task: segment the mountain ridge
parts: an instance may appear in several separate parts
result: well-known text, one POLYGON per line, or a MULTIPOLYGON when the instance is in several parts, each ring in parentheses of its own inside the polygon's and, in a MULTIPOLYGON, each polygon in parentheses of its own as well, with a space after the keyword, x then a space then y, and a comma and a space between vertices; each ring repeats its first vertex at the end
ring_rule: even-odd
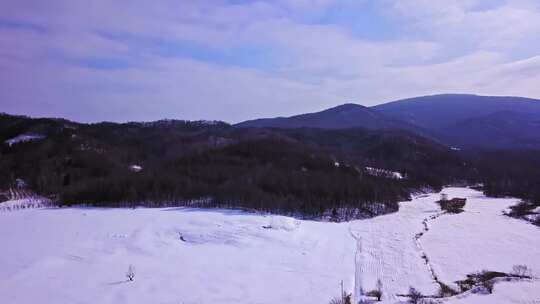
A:
POLYGON ((380 129, 404 129, 449 145, 466 146, 481 146, 501 148, 519 149, 540 148, 540 134, 536 128, 530 129, 524 128, 519 124, 536 125, 537 120, 535 116, 540 117, 540 100, 531 98, 507 96, 486 96, 467 94, 439 94, 402 99, 370 107, 352 103, 348 103, 317 112, 273 119, 269 118, 250 120, 234 125, 238 127, 310 128, 335 129, 355 128, 380 129), (509 128, 503 132, 495 132, 493 126, 498 122, 503 122, 509 128), (461 124, 467 124, 471 129, 462 129, 461 124), (490 137, 495 138, 490 143, 490 137), (490 126, 489 121, 494 121, 490 126))
POLYGON ((347 103, 316 112, 300 114, 287 117, 265 118, 249 120, 233 125, 237 127, 263 127, 286 128, 307 128, 338 129, 355 128, 359 127, 369 129, 395 129, 416 130, 416 127, 407 123, 394 119, 376 111, 369 107, 353 103, 347 103))

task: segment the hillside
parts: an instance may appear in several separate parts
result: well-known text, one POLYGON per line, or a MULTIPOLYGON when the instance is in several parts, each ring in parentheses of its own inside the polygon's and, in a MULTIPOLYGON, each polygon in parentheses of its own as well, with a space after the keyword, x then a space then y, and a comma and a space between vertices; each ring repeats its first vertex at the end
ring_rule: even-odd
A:
POLYGON ((469 147, 474 146, 490 147, 508 149, 517 148, 521 149, 540 148, 540 100, 517 97, 501 97, 451 94, 420 97, 396 101, 372 107, 373 110, 393 118, 416 126, 431 131, 439 140, 453 144, 469 147))
POLYGON ((372 107, 373 110, 406 122, 432 130, 441 130, 448 126, 470 119, 488 116, 497 113, 511 112, 532 115, 540 115, 540 100, 518 97, 507 97, 485 96, 458 94, 443 94, 439 95, 426 96, 400 100, 382 104, 372 107))
POLYGON ((396 202, 410 198, 411 193, 428 189, 438 189, 447 184, 483 183, 487 194, 494 196, 513 196, 540 202, 540 174, 536 169, 540 163, 540 154, 535 150, 455 149, 408 131, 396 129, 371 130, 359 128, 341 129, 293 128, 239 128, 220 122, 168 120, 149 122, 83 124, 59 119, 34 119, 20 116, 0 115, 0 171, 8 173, 0 176, 0 198, 19 197, 34 192, 62 205, 83 204, 98 206, 131 206, 136 205, 157 206, 186 205, 212 207, 235 207, 308 217, 344 218, 371 216, 397 210, 396 202))
POLYGON ((283 128, 310 128, 333 129, 361 128, 372 129, 394 129, 417 130, 414 126, 384 115, 370 108, 361 105, 349 103, 315 113, 304 114, 288 117, 284 117, 260 119, 251 120, 240 123, 235 126, 240 127, 260 127, 283 128))
POLYGON ((397 210, 396 202, 409 198, 410 192, 425 188, 438 189, 445 184, 464 179, 472 174, 466 163, 456 152, 429 140, 405 131, 353 129, 344 130, 235 128, 224 123, 169 121, 118 124, 114 123, 83 124, 53 119, 34 119, 4 115, 0 119, 1 160, 0 170, 9 174, 0 176, 0 189, 17 188, 17 179, 23 180, 31 190, 66 205, 83 203, 97 206, 166 205, 203 205, 209 207, 236 207, 308 216, 327 215, 343 207, 359 212, 355 216, 366 216, 397 210), (34 139, 14 143, 10 140, 19 136, 33 134, 34 139), (384 172, 397 172, 406 178, 397 179, 384 172))

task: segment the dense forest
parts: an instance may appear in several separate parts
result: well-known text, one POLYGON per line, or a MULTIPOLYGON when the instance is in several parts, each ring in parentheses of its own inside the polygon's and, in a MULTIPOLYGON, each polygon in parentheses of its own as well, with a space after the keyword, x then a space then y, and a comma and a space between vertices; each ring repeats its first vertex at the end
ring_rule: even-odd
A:
POLYGON ((537 200, 540 179, 535 169, 540 161, 536 153, 530 152, 501 153, 492 151, 461 152, 405 131, 389 130, 343 129, 345 130, 238 128, 219 122, 194 122, 170 120, 147 123, 113 123, 81 124, 59 119, 32 119, 20 116, 0 115, 0 172, 0 192, 19 186, 16 182, 22 180, 32 191, 51 198, 60 205, 81 204, 112 207, 123 206, 178 206, 233 207, 309 217, 332 216, 360 217, 395 211, 398 207, 397 202, 408 199, 412 193, 427 190, 436 190, 447 184, 468 184, 484 182, 487 195, 511 195, 537 200), (28 140, 16 140, 22 135, 35 137, 28 140))
POLYGON ((484 191, 486 195, 494 197, 505 197, 507 196, 518 197, 536 204, 540 204, 540 151, 536 150, 502 150, 490 151, 483 150, 476 151, 469 156, 474 162, 482 174, 482 180, 484 184, 484 191))

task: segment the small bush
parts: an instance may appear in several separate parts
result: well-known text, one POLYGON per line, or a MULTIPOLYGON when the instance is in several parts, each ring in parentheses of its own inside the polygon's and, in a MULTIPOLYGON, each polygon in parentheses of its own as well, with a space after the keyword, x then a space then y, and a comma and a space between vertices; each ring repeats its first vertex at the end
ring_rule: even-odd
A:
POLYGON ((334 297, 336 298, 332 298, 329 303, 330 304, 342 304, 343 301, 341 297, 334 297))
POLYGON ((493 271, 489 271, 483 270, 483 271, 477 274, 476 276, 478 277, 478 281, 483 282, 491 280, 495 278, 503 277, 507 277, 508 275, 505 273, 493 271))
POLYGON ((439 296, 442 297, 449 297, 458 294, 458 292, 447 285, 441 282, 439 282, 440 287, 439 292, 439 296))
POLYGON ((519 277, 527 278, 531 278, 530 277, 531 270, 525 265, 514 265, 513 268, 512 275, 519 277))
POLYGON ((373 290, 366 293, 367 296, 376 298, 378 300, 376 301, 381 301, 382 297, 382 291, 383 285, 381 280, 379 279, 378 278, 376 285, 376 289, 373 290))
POLYGON ((463 209, 466 203, 466 199, 456 198, 449 200, 442 200, 438 202, 440 205, 442 210, 447 211, 447 212, 456 214, 460 213, 464 211, 463 209))
POLYGON ((422 300, 424 297, 421 292, 412 287, 410 287, 408 297, 409 295, 409 303, 415 304, 419 304, 422 303, 422 300))
POLYGON ((366 295, 370 297, 376 298, 378 300, 376 301, 381 301, 382 293, 380 291, 376 290, 373 290, 366 293, 366 295))
POLYGON ((527 215, 533 214, 532 210, 536 207, 534 204, 529 203, 525 201, 520 201, 519 203, 510 207, 510 211, 505 214, 512 217, 520 218, 527 215))
POLYGON ((508 277, 508 274, 500 272, 488 271, 484 270, 481 272, 467 275, 467 279, 456 282, 460 288, 462 292, 468 291, 469 290, 476 286, 480 286, 484 287, 487 291, 491 293, 493 286, 493 279, 501 277, 508 277))
POLYGON ((128 268, 128 271, 126 273, 126 277, 130 280, 128 281, 133 281, 133 280, 135 276, 135 268, 134 266, 130 264, 128 268))
POLYGON ((352 295, 350 294, 345 294, 341 297, 336 297, 330 300, 329 304, 352 304, 352 295))
POLYGON ((330 304, 341 304, 343 303, 343 299, 340 297, 336 297, 332 299, 331 299, 329 303, 330 304))
POLYGON ((471 289, 476 285, 476 281, 471 275, 467 275, 467 279, 463 280, 457 281, 456 282, 459 287, 461 292, 465 292, 471 289))
POLYGON ((493 280, 486 280, 488 281, 484 281, 483 280, 482 285, 485 289, 485 290, 491 294, 493 292, 494 284, 493 280))

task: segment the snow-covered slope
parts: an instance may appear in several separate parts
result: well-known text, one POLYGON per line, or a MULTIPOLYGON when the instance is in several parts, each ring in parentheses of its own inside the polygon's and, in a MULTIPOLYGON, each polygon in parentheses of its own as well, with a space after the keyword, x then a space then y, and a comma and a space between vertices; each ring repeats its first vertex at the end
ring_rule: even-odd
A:
MULTIPOLYGON (((451 197, 467 197, 465 212, 458 214, 443 214, 436 202, 441 195, 435 194, 418 197, 412 201, 401 203, 399 212, 368 220, 351 222, 351 231, 359 241, 359 252, 357 256, 357 266, 355 295, 359 295, 361 290, 367 291, 375 289, 377 280, 381 280, 383 287, 383 300, 388 303, 395 303, 406 298, 397 296, 407 294, 409 287, 414 287, 425 295, 437 295, 439 286, 434 277, 445 284, 455 287, 454 281, 466 279, 466 275, 484 270, 511 273, 513 265, 523 264, 533 269, 533 276, 540 276, 540 229, 524 221, 517 220, 503 215, 502 211, 519 201, 515 199, 499 199, 487 198, 477 191, 465 188, 447 188, 441 191, 451 197)), ((525 302, 501 300, 508 299, 504 294, 500 297, 496 297, 504 286, 508 284, 515 289, 525 288, 538 287, 538 293, 528 293, 529 299, 540 299, 540 282, 496 284, 494 294, 487 303, 530 303, 525 302)), ((469 297, 464 295, 459 297, 461 301, 469 297)), ((516 295, 515 299, 522 299, 523 295, 516 295)))
POLYGON ((540 283, 537 281, 521 281, 519 282, 501 282, 496 284, 493 293, 488 295, 480 293, 476 294, 468 294, 465 296, 457 296, 444 303, 455 304, 505 304, 509 303, 530 304, 535 304, 540 303, 540 283))
MULTIPOLYGON (((443 191, 451 197, 468 197, 464 213, 453 215, 442 214, 437 204, 439 194, 426 195, 401 204, 400 212, 370 219, 337 224, 296 220, 288 217, 256 215, 234 211, 189 209, 27 209, 14 212, 0 212, 0 252, 0 303, 297 303, 328 303, 330 298, 338 295, 342 279, 345 291, 354 293, 357 301, 361 298, 360 292, 374 289, 379 278, 383 284, 383 303, 395 303, 406 299, 398 295, 406 293, 411 285, 427 295, 436 294, 439 286, 434 280, 434 275, 448 285, 470 273, 484 269, 509 272, 514 264, 527 264, 536 276, 540 275, 540 229, 526 222, 502 216, 500 212, 518 200, 486 198, 476 191, 462 188, 448 188, 443 191), (131 283, 124 277, 129 265, 135 266, 135 279, 131 283), (423 254, 430 260, 426 264, 423 254)), ((466 294, 443 300, 448 303, 537 303, 540 298, 540 281, 498 282, 492 295, 466 294)))
POLYGON ((502 210, 517 203, 517 199, 487 199, 482 195, 472 190, 465 191, 457 188, 444 191, 451 197, 466 196, 468 200, 463 213, 454 215, 445 215, 430 223, 430 229, 421 240, 425 249, 429 253, 429 257, 439 278, 449 285, 455 281, 465 279, 466 275, 484 270, 496 271, 511 273, 513 265, 523 264, 532 268, 533 275, 540 276, 540 229, 525 221, 502 215, 502 210))
POLYGON ((39 140, 45 138, 45 136, 38 134, 22 134, 7 140, 4 142, 10 146, 10 147, 15 144, 22 143, 35 140, 39 140))
POLYGON ((400 203, 400 212, 374 218, 369 220, 351 222, 351 232, 359 241, 361 249, 357 255, 358 268, 357 270, 355 295, 359 294, 361 289, 367 291, 375 289, 377 280, 381 280, 383 284, 383 299, 392 304, 398 300, 398 294, 407 294, 409 287, 413 286, 426 294, 434 294, 438 287, 421 257, 422 253, 414 240, 415 235, 423 229, 422 220, 431 215, 437 214, 440 210, 434 202, 434 195, 417 198, 411 202, 400 203))
POLYGON ((2 246, 0 264, 0 303, 52 303, 301 303, 324 303, 332 296, 339 294, 339 284, 342 279, 346 288, 352 287, 354 263, 354 244, 348 232, 348 225, 298 221, 287 217, 250 215, 232 211, 176 209, 42 209, 4 213, 0 214, 0 242, 2 246), (133 282, 126 281, 125 273, 131 263, 135 266, 136 274, 133 282))

